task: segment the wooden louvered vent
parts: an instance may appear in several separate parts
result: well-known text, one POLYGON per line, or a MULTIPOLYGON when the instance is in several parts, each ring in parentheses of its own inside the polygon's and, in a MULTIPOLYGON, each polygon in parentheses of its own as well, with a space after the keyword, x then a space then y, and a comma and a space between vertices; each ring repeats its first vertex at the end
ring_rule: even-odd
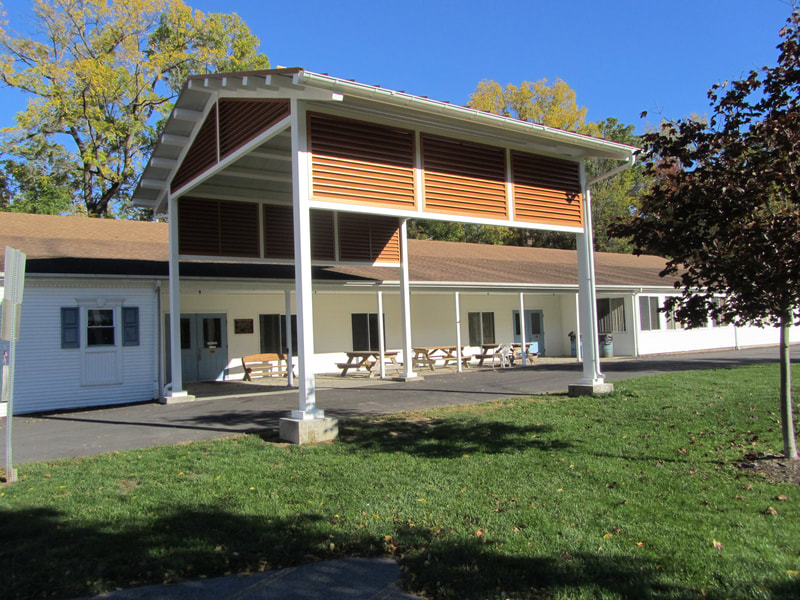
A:
POLYGON ((400 262, 399 223, 397 218, 349 213, 340 213, 338 219, 340 259, 344 261, 351 261, 375 263, 388 263, 395 264, 400 262))
POLYGON ((179 200, 178 222, 179 234, 179 254, 224 257, 259 257, 258 216, 258 205, 254 203, 184 197, 179 200))
POLYGON ((192 179, 216 163, 218 158, 217 149, 217 115, 216 106, 210 111, 176 173, 170 186, 173 192, 192 179))
POLYGON ((579 163, 560 159, 513 151, 512 156, 512 170, 515 220, 551 225, 577 227, 583 227, 583 217, 579 167, 579 163))
POLYGON ((424 177, 425 211, 468 216, 504 219, 508 217, 506 186, 505 149, 427 135, 422 135, 422 146, 424 177))
MULTIPOLYGON (((293 210, 291 206, 277 205, 265 205, 263 209, 264 223, 264 257, 276 259, 294 259, 294 235, 293 210)), ((329 211, 311 210, 310 216, 311 234, 311 246, 312 260, 319 261, 335 261, 334 213, 329 211)))
POLYGON ((220 143, 220 156, 224 158, 256 137, 278 122, 290 115, 290 104, 288 100, 256 100, 222 99, 219 103, 220 143))
POLYGON ((312 198, 316 200, 384 206, 388 207, 414 209, 414 135, 412 131, 314 113, 309 113, 308 126, 312 163, 312 198))

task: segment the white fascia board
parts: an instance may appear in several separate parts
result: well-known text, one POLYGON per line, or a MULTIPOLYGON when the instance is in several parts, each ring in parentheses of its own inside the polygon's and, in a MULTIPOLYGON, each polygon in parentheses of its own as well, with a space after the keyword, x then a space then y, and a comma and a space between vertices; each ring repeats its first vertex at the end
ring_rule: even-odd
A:
POLYGON ((512 130, 521 133, 551 139, 562 144, 584 148, 587 156, 593 156, 592 151, 621 160, 629 160, 640 148, 572 132, 557 129, 534 123, 507 117, 392 90, 340 79, 307 71, 295 74, 294 79, 297 83, 320 87, 345 95, 349 94, 399 106, 416 108, 426 112, 512 130))
POLYGON ((579 227, 574 227, 546 225, 501 219, 493 219, 482 217, 459 216, 448 214, 442 214, 426 212, 414 209, 396 209, 374 206, 364 206, 353 204, 336 203, 311 199, 309 207, 316 209, 396 217, 403 218, 423 218, 427 220, 436 220, 486 225, 493 225, 535 230, 554 231, 569 233, 579 233, 584 230, 579 227))

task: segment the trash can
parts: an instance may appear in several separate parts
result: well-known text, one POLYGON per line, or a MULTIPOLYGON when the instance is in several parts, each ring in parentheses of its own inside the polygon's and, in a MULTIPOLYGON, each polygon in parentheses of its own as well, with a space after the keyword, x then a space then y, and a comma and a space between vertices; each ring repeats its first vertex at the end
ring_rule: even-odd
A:
POLYGON ((601 334, 599 338, 600 344, 600 356, 603 358, 613 357, 613 339, 612 335, 608 334, 601 334))
MULTIPOLYGON (((577 353, 576 340, 577 336, 571 330, 568 335, 570 342, 570 355, 573 357, 577 357, 577 353)), ((582 350, 582 339, 581 341, 581 352, 582 350)))

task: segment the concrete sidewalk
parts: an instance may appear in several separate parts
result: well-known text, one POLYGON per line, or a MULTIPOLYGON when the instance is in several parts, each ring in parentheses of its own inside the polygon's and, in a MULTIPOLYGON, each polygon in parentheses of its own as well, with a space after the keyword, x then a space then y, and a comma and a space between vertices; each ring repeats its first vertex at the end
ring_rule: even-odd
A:
POLYGON ((400 567, 390 559, 345 558, 336 560, 313 563, 300 567, 247 575, 237 575, 199 580, 169 585, 154 585, 116 591, 92 597, 86 597, 76 600, 198 600, 203 599, 226 600, 412 600, 420 598, 403 592, 399 589, 400 567))

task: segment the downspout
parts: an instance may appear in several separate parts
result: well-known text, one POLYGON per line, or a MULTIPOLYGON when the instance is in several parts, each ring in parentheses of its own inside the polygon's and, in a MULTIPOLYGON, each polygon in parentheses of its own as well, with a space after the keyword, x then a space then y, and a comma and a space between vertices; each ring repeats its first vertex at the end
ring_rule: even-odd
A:
POLYGON ((154 356, 154 382, 153 399, 160 400, 162 387, 163 343, 163 339, 161 327, 161 279, 155 280, 154 293, 155 314, 154 323, 154 345, 155 349, 154 356))

